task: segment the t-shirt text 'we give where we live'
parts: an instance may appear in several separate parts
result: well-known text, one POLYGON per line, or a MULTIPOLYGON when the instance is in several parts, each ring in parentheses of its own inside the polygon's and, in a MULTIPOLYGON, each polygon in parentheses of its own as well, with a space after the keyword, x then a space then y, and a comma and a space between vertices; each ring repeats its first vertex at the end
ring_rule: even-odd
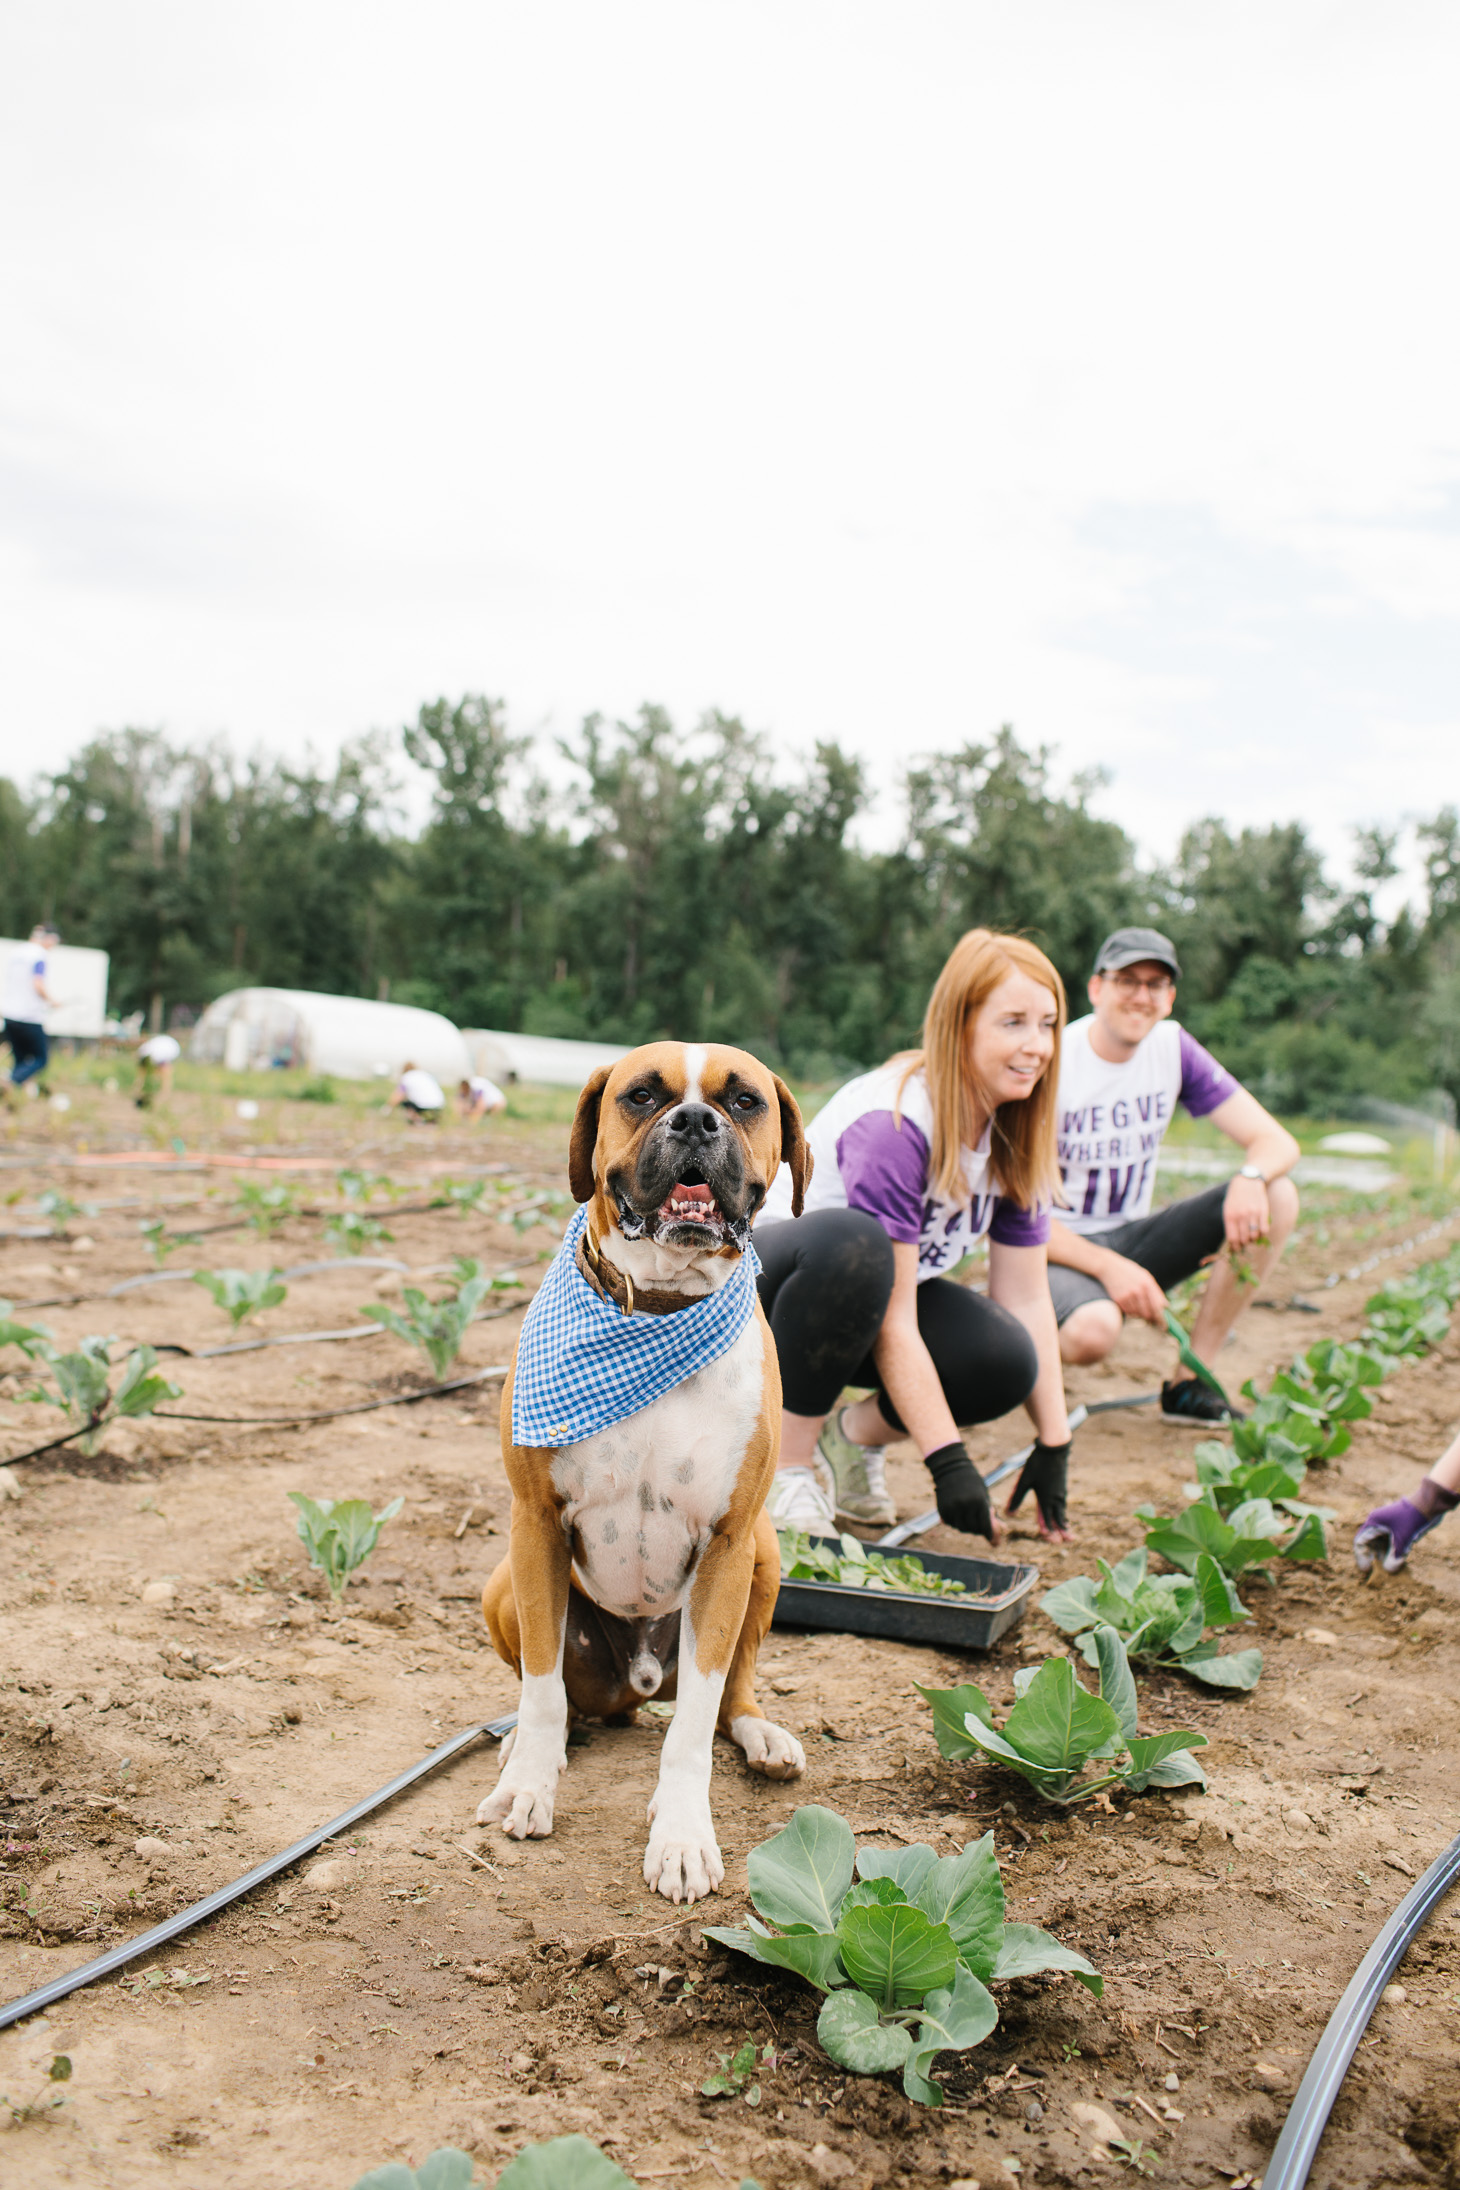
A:
POLYGON ((1063 1039, 1058 1096, 1058 1150, 1066 1207, 1055 1214, 1072 1232, 1095 1233, 1137 1220, 1150 1212, 1160 1146, 1179 1102, 1194 1118, 1209 1114, 1237 1089, 1237 1081, 1183 1028, 1170 1019, 1156 1024, 1129 1059, 1113 1064, 1099 1057, 1090 1044, 1093 1014, 1068 1026, 1063 1039))

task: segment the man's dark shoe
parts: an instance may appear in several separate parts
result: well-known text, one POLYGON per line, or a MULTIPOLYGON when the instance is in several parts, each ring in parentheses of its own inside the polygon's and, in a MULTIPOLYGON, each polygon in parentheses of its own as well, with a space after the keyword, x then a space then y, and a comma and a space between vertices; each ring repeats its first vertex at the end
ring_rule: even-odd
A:
POLYGON ((1222 1427, 1243 1418, 1241 1411, 1230 1407, 1211 1387, 1194 1378, 1163 1382, 1161 1397, 1161 1415, 1163 1420, 1200 1428, 1222 1427))

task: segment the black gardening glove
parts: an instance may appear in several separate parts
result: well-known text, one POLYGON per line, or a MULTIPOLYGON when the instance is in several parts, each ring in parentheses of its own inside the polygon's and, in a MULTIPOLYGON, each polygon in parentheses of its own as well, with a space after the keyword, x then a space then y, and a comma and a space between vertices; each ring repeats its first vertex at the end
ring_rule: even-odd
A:
POLYGON ((1047 1533, 1067 1530, 1066 1507, 1068 1466, 1071 1444, 1068 1440, 1058 1446, 1037 1442, 1023 1468, 1005 1511, 1012 1515, 1030 1491, 1035 1494, 1042 1530, 1047 1533))
POLYGON ((945 1524, 961 1531, 994 1540, 994 1528, 988 1492, 984 1481, 970 1460, 961 1440, 956 1440, 926 1456, 925 1463, 934 1482, 938 1515, 945 1524))

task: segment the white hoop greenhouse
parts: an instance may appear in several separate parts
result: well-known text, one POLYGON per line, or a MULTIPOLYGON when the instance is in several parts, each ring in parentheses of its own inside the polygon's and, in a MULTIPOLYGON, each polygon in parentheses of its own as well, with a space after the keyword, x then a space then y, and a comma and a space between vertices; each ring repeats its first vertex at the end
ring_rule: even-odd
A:
POLYGON ((448 1087, 471 1074, 471 1059, 460 1031, 441 1014, 413 1007, 358 998, 270 988, 245 988, 225 993, 208 1006, 191 1035, 189 1053, 193 1059, 239 1071, 294 1066, 323 1075, 352 1079, 395 1077, 408 1062, 422 1067, 448 1087))

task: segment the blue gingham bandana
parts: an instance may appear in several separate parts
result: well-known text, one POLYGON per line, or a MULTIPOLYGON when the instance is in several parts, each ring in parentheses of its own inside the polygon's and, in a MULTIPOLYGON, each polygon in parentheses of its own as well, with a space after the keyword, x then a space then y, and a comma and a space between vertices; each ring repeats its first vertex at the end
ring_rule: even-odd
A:
POLYGON ((749 1246, 731 1277, 714 1293, 670 1315, 627 1314, 593 1290, 576 1266, 576 1248, 587 1223, 588 1205, 582 1205, 569 1224, 564 1241, 528 1309, 517 1350, 512 1403, 512 1436, 518 1447, 557 1448, 593 1435, 641 1410, 729 1350, 754 1314, 759 1259, 749 1246))

